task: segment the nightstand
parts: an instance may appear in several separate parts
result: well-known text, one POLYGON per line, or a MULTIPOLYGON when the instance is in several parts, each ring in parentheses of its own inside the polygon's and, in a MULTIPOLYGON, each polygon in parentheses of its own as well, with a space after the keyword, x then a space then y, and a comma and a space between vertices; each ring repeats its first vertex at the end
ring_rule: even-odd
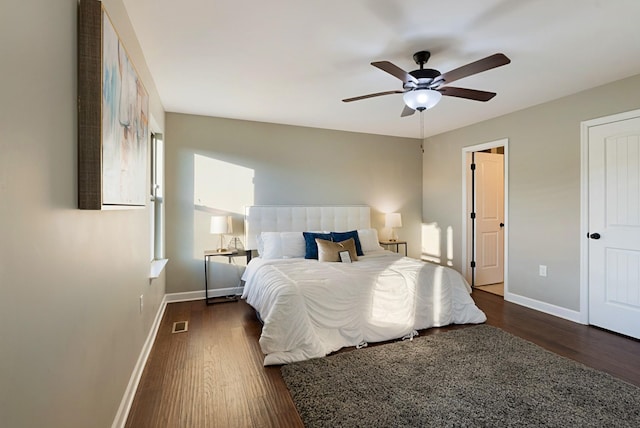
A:
POLYGON ((385 247, 389 247, 393 248, 395 245, 395 252, 399 252, 399 245, 404 245, 404 248, 405 256, 407 256, 407 242, 405 241, 391 241, 385 240, 387 241, 380 241, 379 244, 385 247))
POLYGON ((236 295, 225 296, 209 297, 208 288, 208 265, 211 257, 227 257, 230 264, 233 257, 245 256, 248 264, 252 256, 252 251, 238 250, 228 251, 206 250, 204 254, 205 289, 205 300, 207 305, 218 303, 234 302, 238 300, 238 296, 236 295))

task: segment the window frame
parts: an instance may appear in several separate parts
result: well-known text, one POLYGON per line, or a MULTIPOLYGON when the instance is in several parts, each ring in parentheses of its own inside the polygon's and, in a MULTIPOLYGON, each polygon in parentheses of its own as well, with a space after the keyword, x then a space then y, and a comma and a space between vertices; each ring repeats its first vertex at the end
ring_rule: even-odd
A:
POLYGON ((157 278, 164 268, 168 260, 164 257, 164 163, 165 159, 164 154, 164 142, 162 134, 152 132, 150 138, 150 196, 149 200, 150 210, 150 245, 151 267, 150 278, 157 278))

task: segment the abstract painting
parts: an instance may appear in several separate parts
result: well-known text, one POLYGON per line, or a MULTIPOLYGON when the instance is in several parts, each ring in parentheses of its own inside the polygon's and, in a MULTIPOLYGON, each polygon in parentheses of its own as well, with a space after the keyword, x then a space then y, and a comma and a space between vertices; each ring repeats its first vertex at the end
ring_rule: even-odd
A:
POLYGON ((147 153, 149 141, 149 97, 126 50, 101 2, 97 0, 81 0, 79 4, 78 69, 78 208, 83 209, 103 209, 144 206, 147 198, 147 153))
POLYGON ((145 205, 146 195, 146 163, 148 131, 148 95, 106 13, 103 19, 103 74, 102 97, 102 133, 103 205, 145 205))

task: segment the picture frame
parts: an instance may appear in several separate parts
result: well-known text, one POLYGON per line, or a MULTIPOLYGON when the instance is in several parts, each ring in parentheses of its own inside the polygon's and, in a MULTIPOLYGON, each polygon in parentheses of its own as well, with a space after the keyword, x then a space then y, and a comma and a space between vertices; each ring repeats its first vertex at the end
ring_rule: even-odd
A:
POLYGON ((97 0, 80 0, 78 12, 78 208, 92 210, 144 207, 148 198, 147 191, 147 161, 149 141, 149 96, 118 34, 101 2, 97 0))
POLYGON ((339 254, 340 259, 342 263, 352 263, 352 260, 349 251, 345 251, 347 250, 343 251, 340 251, 339 254))

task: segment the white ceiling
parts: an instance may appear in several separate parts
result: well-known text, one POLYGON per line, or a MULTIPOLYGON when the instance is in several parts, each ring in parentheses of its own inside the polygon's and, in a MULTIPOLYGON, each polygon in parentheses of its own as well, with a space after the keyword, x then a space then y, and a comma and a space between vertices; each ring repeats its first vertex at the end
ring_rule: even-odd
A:
POLYGON ((433 54, 426 67, 439 69, 442 73, 501 51, 513 61, 509 65, 456 81, 455 86, 498 92, 497 97, 486 103, 445 96, 436 107, 423 113, 425 137, 484 120, 640 73, 640 0, 276 0, 123 0, 136 32, 166 111, 369 133, 419 138, 421 134, 420 114, 401 118, 402 95, 391 95, 347 103, 340 102, 344 98, 402 88, 402 82, 369 64, 373 61, 387 60, 408 71, 418 68, 411 56, 418 50, 429 50, 433 54))

